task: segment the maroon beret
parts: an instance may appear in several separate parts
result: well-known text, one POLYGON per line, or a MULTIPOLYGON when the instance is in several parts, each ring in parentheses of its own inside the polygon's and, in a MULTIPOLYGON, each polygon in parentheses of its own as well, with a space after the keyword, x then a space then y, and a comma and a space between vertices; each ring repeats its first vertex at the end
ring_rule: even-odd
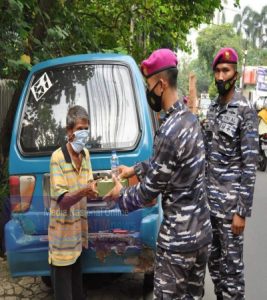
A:
POLYGON ((158 49, 153 52, 148 58, 141 63, 141 70, 143 74, 146 78, 148 78, 155 74, 168 69, 173 68, 177 68, 178 61, 177 57, 175 53, 169 49, 158 49))
POLYGON ((212 65, 213 71, 217 65, 217 64, 222 63, 226 63, 237 64, 238 59, 238 55, 236 51, 232 48, 223 48, 219 50, 213 61, 212 65))

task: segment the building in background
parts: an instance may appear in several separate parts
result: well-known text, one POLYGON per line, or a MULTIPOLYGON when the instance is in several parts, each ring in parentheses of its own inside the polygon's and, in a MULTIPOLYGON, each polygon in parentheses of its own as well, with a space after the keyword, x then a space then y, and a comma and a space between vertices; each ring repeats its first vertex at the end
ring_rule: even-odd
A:
POLYGON ((243 76, 243 95, 249 100, 253 103, 253 104, 258 110, 265 106, 267 107, 267 66, 246 66, 243 76))

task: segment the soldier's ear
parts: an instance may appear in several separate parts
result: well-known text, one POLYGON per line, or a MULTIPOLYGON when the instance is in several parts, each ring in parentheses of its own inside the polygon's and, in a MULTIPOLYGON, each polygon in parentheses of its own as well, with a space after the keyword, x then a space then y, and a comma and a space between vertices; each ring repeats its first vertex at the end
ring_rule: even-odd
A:
POLYGON ((162 88, 165 90, 166 89, 168 85, 168 81, 164 78, 161 78, 160 80, 162 88))

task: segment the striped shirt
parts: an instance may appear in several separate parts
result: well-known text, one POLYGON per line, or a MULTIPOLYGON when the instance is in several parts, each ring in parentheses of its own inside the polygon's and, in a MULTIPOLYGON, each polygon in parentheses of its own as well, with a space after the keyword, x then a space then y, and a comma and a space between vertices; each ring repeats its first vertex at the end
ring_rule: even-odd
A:
POLYGON ((49 246, 49 264, 57 266, 65 266, 73 264, 80 255, 82 251, 82 247, 88 248, 88 232, 87 209, 87 201, 86 197, 83 198, 67 210, 61 210, 59 206, 59 201, 65 193, 77 191, 82 188, 93 178, 88 149, 84 149, 82 152, 83 157, 81 167, 79 171, 76 168, 75 164, 72 162, 66 146, 66 145, 53 152, 50 163, 50 190, 51 196, 50 215, 48 232, 49 246))

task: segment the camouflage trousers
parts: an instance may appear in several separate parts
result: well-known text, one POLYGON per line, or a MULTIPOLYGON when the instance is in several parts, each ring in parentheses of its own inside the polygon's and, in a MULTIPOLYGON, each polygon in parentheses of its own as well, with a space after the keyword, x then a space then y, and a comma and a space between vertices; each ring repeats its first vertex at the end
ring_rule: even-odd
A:
POLYGON ((170 252, 159 247, 157 249, 155 265, 154 282, 154 299, 159 300, 183 300, 196 299, 194 300, 202 299, 204 290, 204 282, 206 267, 210 250, 210 244, 193 252, 181 253, 170 252))
POLYGON ((213 239, 210 258, 208 263, 209 271, 215 287, 215 293, 219 299, 241 300, 245 299, 245 285, 244 274, 243 251, 243 234, 239 235, 234 235, 231 230, 231 225, 232 221, 213 217, 211 217, 211 221, 213 230, 213 239))

